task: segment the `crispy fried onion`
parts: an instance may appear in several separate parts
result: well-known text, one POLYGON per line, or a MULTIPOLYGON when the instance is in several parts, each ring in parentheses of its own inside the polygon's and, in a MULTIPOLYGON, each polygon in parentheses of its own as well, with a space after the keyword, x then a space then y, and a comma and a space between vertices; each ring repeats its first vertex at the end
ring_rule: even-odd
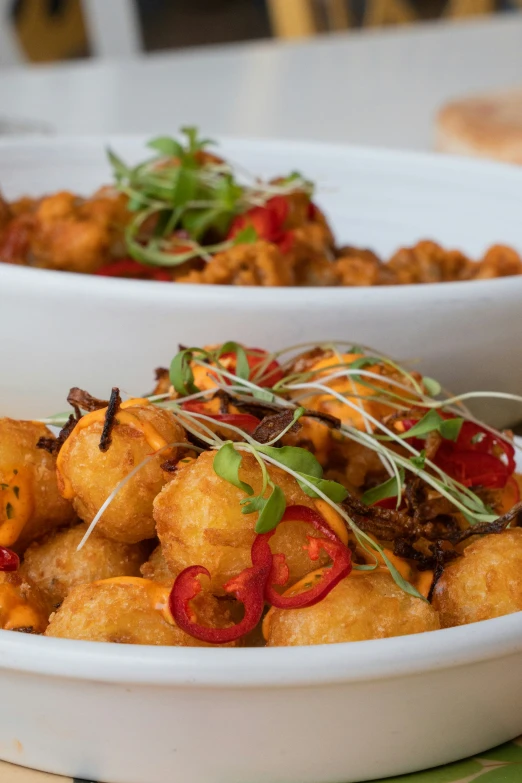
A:
POLYGON ((51 454, 57 454, 60 450, 62 446, 74 429, 78 420, 72 413, 56 438, 52 437, 41 437, 36 444, 37 448, 43 449, 47 451, 51 454))
POLYGON ((121 405, 121 398, 119 388, 113 386, 111 393, 105 416, 104 424, 100 440, 99 447, 100 451, 106 452, 112 443, 112 431, 115 423, 115 416, 121 405))

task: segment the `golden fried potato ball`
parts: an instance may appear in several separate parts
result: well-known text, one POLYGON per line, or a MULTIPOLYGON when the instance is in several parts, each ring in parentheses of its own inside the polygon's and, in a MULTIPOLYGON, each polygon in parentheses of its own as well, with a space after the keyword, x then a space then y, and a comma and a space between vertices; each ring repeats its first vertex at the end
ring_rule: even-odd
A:
MULTIPOLYGON (((143 579, 111 580, 76 587, 70 592, 59 609, 51 618, 46 632, 47 636, 80 640, 133 644, 180 646, 209 646, 188 635, 175 625, 167 610, 161 609, 168 604, 169 588, 143 579)), ((207 593, 203 593, 190 604, 197 614, 198 622, 212 627, 226 627, 231 624, 227 609, 207 593)))
MULTIPOLYGON (((104 453, 99 449, 105 414, 103 410, 84 416, 64 444, 58 456, 58 484, 63 496, 71 499, 79 517, 87 523, 91 522, 102 505, 121 481, 147 457, 167 444, 185 442, 185 433, 171 412, 148 404, 138 402, 118 411, 112 433, 112 443, 104 453)), ((97 530, 100 534, 120 542, 132 544, 155 536, 155 526, 152 514, 152 501, 168 479, 160 466, 168 459, 175 459, 180 449, 174 447, 170 453, 165 450, 153 456, 117 493, 99 521, 97 530)))
POLYGON ((49 613, 43 597, 36 586, 18 571, 13 573, 0 572, 0 628, 4 630, 11 630, 28 633, 40 634, 44 632, 47 626, 49 613))
MULTIPOLYGON (((205 566, 212 574, 211 591, 222 592, 222 585, 251 564, 250 550, 255 537, 255 525, 259 514, 243 514, 240 502, 247 495, 216 474, 213 468, 214 452, 200 454, 197 460, 178 471, 154 502, 154 515, 160 540, 165 558, 172 572, 176 573, 193 564, 205 566)), ((294 582, 310 571, 311 562, 303 547, 307 542, 307 534, 316 534, 311 525, 296 521, 289 521, 280 524, 271 541, 271 551, 285 553, 290 571, 290 579, 294 582)), ((315 508, 314 501, 303 492, 293 477, 273 466, 267 466, 270 477, 283 491, 288 505, 297 504, 315 508)), ((252 454, 244 454, 239 474, 241 480, 251 485, 256 495, 262 488, 261 469, 252 454)))
POLYGON ((107 539, 94 530, 80 551, 76 551, 87 530, 87 525, 81 524, 69 529, 51 534, 40 542, 34 543, 26 550, 20 572, 39 588, 49 607, 49 613, 58 607, 73 587, 116 576, 139 576, 141 566, 147 556, 149 550, 146 544, 127 544, 107 539))
POLYGON ((55 469, 56 458, 44 449, 36 448, 40 438, 48 438, 54 440, 52 433, 41 423, 29 421, 17 421, 4 417, 0 421, 0 546, 15 546, 20 551, 33 540, 56 528, 70 523, 76 517, 71 504, 60 496, 57 485, 55 469))
POLYGON ((151 580, 160 584, 172 584, 177 574, 173 573, 170 569, 165 559, 161 545, 154 549, 148 560, 142 565, 140 570, 143 577, 151 580))
POLYGON ((367 640, 412 634, 440 629, 438 614, 427 602, 409 595, 396 585, 388 571, 379 570, 372 572, 353 572, 343 580, 321 601, 315 605, 304 609, 290 610, 271 609, 269 619, 264 623, 268 646, 292 646, 322 644, 367 640))
POLYGON ((448 564, 434 591, 433 605, 439 612, 442 626, 447 627, 471 623, 516 612, 522 610, 522 528, 515 528, 498 534, 491 534, 477 540, 465 548, 462 556, 448 564))

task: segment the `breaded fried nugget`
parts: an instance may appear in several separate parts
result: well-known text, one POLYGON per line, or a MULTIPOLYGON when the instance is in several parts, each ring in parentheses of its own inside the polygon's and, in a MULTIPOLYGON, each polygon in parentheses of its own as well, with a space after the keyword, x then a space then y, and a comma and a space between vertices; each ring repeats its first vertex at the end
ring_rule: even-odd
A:
POLYGON ((107 537, 125 543, 136 543, 155 536, 155 526, 152 514, 152 502, 168 479, 161 466, 167 458, 175 459, 179 451, 175 445, 171 451, 156 452, 168 444, 185 442, 185 433, 171 412, 143 402, 138 401, 117 412, 109 446, 106 451, 100 451, 100 441, 104 424, 105 411, 97 411, 84 417, 77 425, 62 447, 57 462, 59 487, 63 496, 71 499, 80 519, 90 523, 102 505, 122 480, 148 457, 153 455, 117 493, 99 521, 98 532, 107 537))
MULTIPOLYGON (((143 579, 128 579, 122 578, 75 587, 69 594, 58 611, 51 616, 46 636, 80 640, 132 644, 179 646, 209 646, 188 635, 176 626, 167 609, 169 588, 143 579)), ((228 627, 231 623, 227 609, 206 592, 191 603, 200 623, 213 627, 228 627)))
POLYGON ((324 644, 375 639, 415 634, 440 628, 437 612, 426 602, 408 594, 395 584, 389 572, 379 570, 372 572, 353 572, 337 585, 322 601, 308 608, 291 610, 271 609, 265 628, 268 646, 290 646, 324 644))
POLYGON ((477 540, 465 548, 462 556, 447 565, 443 574, 435 587, 433 604, 440 614, 442 627, 461 625, 513 613, 522 610, 522 528, 514 528, 498 534, 491 534, 477 540))
MULTIPOLYGON (((196 564, 206 567, 212 575, 211 590, 217 594, 222 593, 223 584, 251 565, 250 550, 255 537, 255 529, 258 513, 243 514, 240 502, 247 495, 216 474, 213 468, 215 453, 208 452, 200 455, 198 459, 176 473, 173 480, 163 489, 154 502, 154 515, 164 556, 171 571, 177 573, 189 566, 196 564)), ((310 558, 303 548, 307 541, 306 535, 318 535, 310 525, 297 521, 289 521, 280 524, 270 543, 272 551, 285 554, 290 571, 290 578, 293 583, 310 570, 310 558)), ((313 500, 303 492, 293 477, 278 468, 267 466, 270 477, 283 491, 288 506, 296 504, 315 508, 313 500)), ((241 480, 251 485, 256 495, 262 487, 261 469, 252 454, 244 454, 239 474, 241 480)))
POLYGON ((126 544, 107 539, 94 530, 80 551, 76 551, 87 530, 85 523, 72 528, 51 534, 40 542, 34 543, 26 550, 20 572, 37 586, 49 606, 49 613, 58 607, 73 587, 103 579, 120 576, 139 576, 141 566, 147 556, 148 548, 145 544, 126 544))

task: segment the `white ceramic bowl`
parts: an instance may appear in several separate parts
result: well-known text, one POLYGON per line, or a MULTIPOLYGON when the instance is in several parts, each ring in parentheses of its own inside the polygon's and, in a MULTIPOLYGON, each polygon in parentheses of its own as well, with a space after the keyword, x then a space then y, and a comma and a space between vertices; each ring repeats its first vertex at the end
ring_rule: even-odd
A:
POLYGON ((135 647, 32 637, 0 630, 0 758, 14 763, 103 783, 165 783, 173 780, 200 783, 354 783, 435 766, 482 751, 522 734, 522 612, 468 626, 391 639, 300 648, 232 649, 135 647))
MULTIPOLYGON (((0 383, 0 413, 25 416, 43 415, 63 409, 66 391, 74 384, 102 396, 114 383, 129 391, 142 393, 152 386, 151 368, 168 363, 179 342, 192 345, 238 338, 254 346, 275 348, 303 341, 346 339, 375 346, 401 359, 420 359, 419 368, 455 391, 493 389, 511 392, 521 391, 520 333, 522 325, 522 278, 405 287, 276 289, 174 285, 81 276, 0 265, 0 333, 2 340, 0 383)), ((451 158, 306 143, 230 140, 223 142, 223 153, 253 171, 268 176, 298 168, 319 184, 317 200, 326 211, 340 241, 369 246, 384 254, 427 237, 479 256, 491 243, 502 242, 522 250, 522 168, 451 158)), ((110 177, 103 150, 108 143, 130 161, 144 156, 144 138, 89 138, 0 141, 0 184, 8 197, 67 188, 88 194, 110 177)), ((480 410, 499 426, 521 418, 520 407, 490 404, 480 410)))

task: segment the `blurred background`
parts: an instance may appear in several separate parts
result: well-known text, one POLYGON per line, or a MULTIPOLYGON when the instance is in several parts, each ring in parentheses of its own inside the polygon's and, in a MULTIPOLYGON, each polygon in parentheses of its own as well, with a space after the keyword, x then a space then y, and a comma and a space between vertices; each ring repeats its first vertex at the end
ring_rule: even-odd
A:
POLYGON ((321 33, 408 24, 433 19, 452 19, 511 13, 521 5, 521 0, 0 0, 0 24, 4 32, 4 40, 0 39, 0 62, 9 60, 39 63, 89 57, 99 45, 97 37, 102 34, 105 48, 113 47, 114 55, 136 48, 146 52, 272 38, 299 38, 321 33))

